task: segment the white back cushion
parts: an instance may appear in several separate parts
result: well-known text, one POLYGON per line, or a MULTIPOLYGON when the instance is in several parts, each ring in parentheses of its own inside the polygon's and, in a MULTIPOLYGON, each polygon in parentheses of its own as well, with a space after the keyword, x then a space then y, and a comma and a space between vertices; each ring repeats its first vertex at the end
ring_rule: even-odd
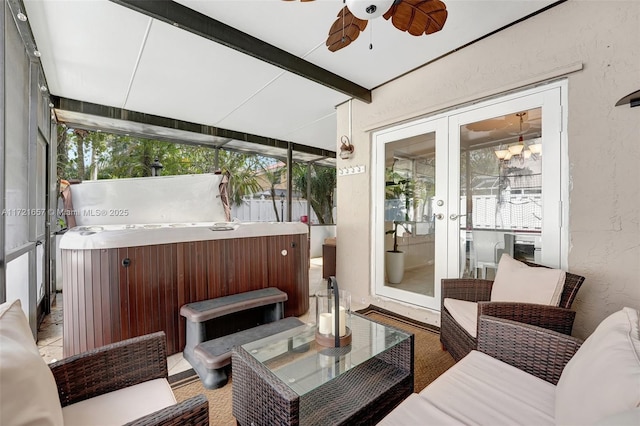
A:
POLYGON ((514 259, 507 254, 503 254, 500 260, 492 288, 491 301, 496 301, 529 303, 558 306, 560 302, 566 274, 563 270, 538 267, 531 267, 514 259))
POLYGON ((606 318, 587 339, 566 366, 558 382, 556 392, 556 423, 564 425, 592 424, 605 418, 640 406, 640 352, 639 317, 637 309, 625 308, 606 318))
POLYGON ((32 335, 27 319, 22 310, 20 300, 0 304, 0 425, 23 426, 31 425, 36 426, 63 425, 62 411, 53 374, 40 355, 32 335))

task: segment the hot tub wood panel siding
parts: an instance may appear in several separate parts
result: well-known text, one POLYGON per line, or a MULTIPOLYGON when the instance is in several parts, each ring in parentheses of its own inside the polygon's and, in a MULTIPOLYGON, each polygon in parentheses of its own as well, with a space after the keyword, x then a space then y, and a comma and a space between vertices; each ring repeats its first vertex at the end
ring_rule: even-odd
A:
POLYGON ((83 250, 62 250, 64 305, 64 329, 63 350, 65 357, 106 344, 161 330, 166 332, 169 355, 182 351, 185 344, 185 321, 179 314, 180 307, 187 303, 273 286, 285 291, 289 298, 285 305, 285 316, 298 316, 307 312, 309 305, 308 277, 309 257, 307 234, 272 236, 200 241, 107 249, 83 250), (123 259, 129 259, 129 266, 124 266, 123 259))

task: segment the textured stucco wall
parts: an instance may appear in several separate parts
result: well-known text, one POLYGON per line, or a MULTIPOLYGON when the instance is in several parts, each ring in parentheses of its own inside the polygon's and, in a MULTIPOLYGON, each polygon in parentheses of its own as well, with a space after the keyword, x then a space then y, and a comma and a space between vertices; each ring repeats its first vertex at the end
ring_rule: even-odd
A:
MULTIPOLYGON (((543 82, 565 70, 582 68, 568 74, 568 101, 567 128, 570 186, 568 267, 570 271, 587 277, 573 307, 578 312, 573 335, 585 338, 605 316, 623 306, 640 307, 640 108, 613 107, 618 99, 640 88, 640 1, 568 1, 376 89, 371 104, 352 101, 351 123, 356 150, 354 159, 337 161, 339 166, 366 164, 366 173, 338 178, 338 256, 337 274, 342 286, 350 289, 358 303, 372 303, 433 324, 439 324, 439 314, 371 297, 371 148, 370 130, 421 116, 538 82, 543 82)), ((338 106, 338 137, 349 132, 349 104, 338 106)))

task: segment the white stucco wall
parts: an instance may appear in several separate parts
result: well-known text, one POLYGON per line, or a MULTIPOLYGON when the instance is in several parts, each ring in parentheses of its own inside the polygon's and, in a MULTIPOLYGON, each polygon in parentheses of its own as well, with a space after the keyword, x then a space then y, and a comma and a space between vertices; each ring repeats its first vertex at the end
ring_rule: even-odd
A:
MULTIPOLYGON (((573 306, 577 313, 573 335, 583 338, 590 334, 603 318, 624 306, 640 307, 640 108, 614 107, 618 99, 640 88, 640 1, 568 1, 374 90, 372 104, 352 101, 352 138, 356 149, 353 159, 338 161, 338 167, 365 164, 367 173, 338 177, 338 253, 350 253, 337 261, 337 275, 343 288, 349 288, 358 303, 372 303, 417 319, 439 325, 439 314, 371 297, 371 150, 370 130, 418 117, 422 117, 444 109, 536 83, 541 83, 565 73, 568 80, 568 111, 567 118, 570 186, 568 267, 570 271, 585 276, 586 280, 573 306)), ((338 106, 338 139, 349 131, 349 105, 338 106)))

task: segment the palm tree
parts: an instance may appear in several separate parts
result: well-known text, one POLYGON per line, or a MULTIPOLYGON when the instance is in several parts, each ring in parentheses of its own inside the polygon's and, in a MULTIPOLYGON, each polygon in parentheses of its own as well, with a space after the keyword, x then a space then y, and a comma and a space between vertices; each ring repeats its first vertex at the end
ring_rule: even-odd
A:
POLYGON ((336 186, 336 169, 312 164, 310 176, 307 172, 307 165, 299 163, 295 163, 293 170, 293 174, 292 181, 294 188, 300 192, 303 198, 307 199, 307 183, 310 179, 310 187, 311 199, 307 200, 310 204, 318 219, 321 224, 333 224, 334 191, 336 186))
POLYGON ((220 151, 219 156, 220 168, 223 174, 229 172, 230 176, 229 189, 230 202, 235 205, 241 205, 243 201, 244 196, 256 193, 262 190, 256 176, 256 170, 259 160, 257 156, 238 153, 230 151, 220 151))
POLYGON ((89 132, 85 139, 88 143, 91 149, 91 154, 89 168, 90 176, 87 177, 92 180, 97 180, 99 171, 99 162, 100 158, 107 148, 107 141, 111 135, 100 132, 89 132))
MULTIPOLYGON (((269 186, 268 189, 271 197, 272 203, 273 208, 275 213, 276 219, 279 222, 285 218, 280 218, 276 203, 276 185, 282 182, 282 176, 284 169, 284 165, 280 162, 273 164, 268 165, 261 162, 260 167, 263 173, 262 174, 266 181, 269 186)), ((262 188, 263 190, 266 188, 262 188)))
POLYGON ((73 133, 75 137, 76 142, 77 156, 77 170, 79 179, 85 180, 86 176, 86 173, 84 161, 84 145, 85 139, 88 135, 89 131, 82 129, 74 129, 73 133))
POLYGON ((59 124, 57 127, 57 158, 56 162, 57 170, 58 181, 63 178, 70 177, 70 171, 71 163, 69 157, 69 149, 68 145, 69 139, 69 133, 65 125, 59 124))

